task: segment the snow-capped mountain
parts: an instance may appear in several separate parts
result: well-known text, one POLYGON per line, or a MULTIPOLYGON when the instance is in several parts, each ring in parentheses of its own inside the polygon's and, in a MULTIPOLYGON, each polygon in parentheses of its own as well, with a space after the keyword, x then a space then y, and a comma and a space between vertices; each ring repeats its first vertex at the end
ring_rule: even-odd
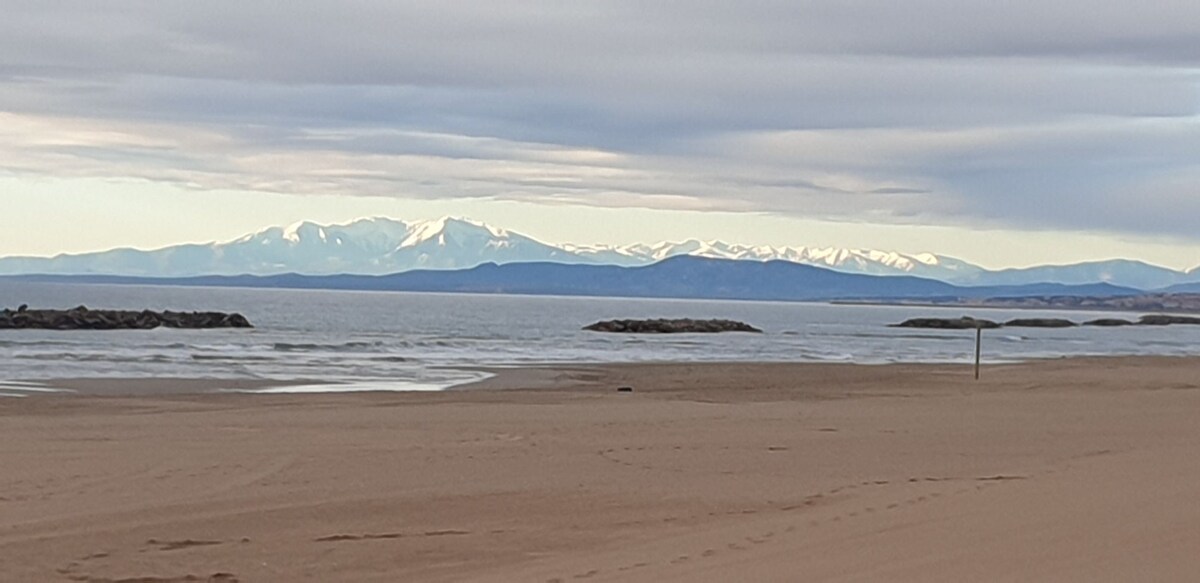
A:
POLYGON ((172 277, 208 274, 268 274, 291 273, 314 274, 381 274, 418 269, 458 269, 489 262, 502 263, 537 261, 577 262, 569 253, 525 236, 464 219, 445 218, 429 221, 405 222, 383 218, 369 218, 342 225, 320 225, 306 221, 286 227, 273 227, 229 242, 180 245, 152 251, 125 249, 49 258, 0 258, 0 273, 93 274, 172 277))
POLYGON ((697 240, 618 246, 551 244, 479 222, 449 217, 435 220, 407 222, 384 218, 371 218, 340 225, 321 225, 309 222, 271 228, 224 243, 180 245, 152 251, 125 249, 49 258, 0 258, 0 274, 93 274, 172 277, 219 274, 384 274, 419 269, 462 269, 490 262, 497 264, 540 261, 634 266, 651 264, 670 257, 685 255, 741 260, 784 260, 827 267, 840 271, 884 275, 907 274, 943 279, 955 274, 969 277, 982 269, 957 259, 928 254, 911 255, 869 250, 825 248, 752 246, 697 240))
POLYGON ((715 258, 758 261, 781 260, 830 268, 839 271, 880 275, 913 275, 947 280, 952 277, 970 278, 984 269, 955 258, 926 253, 912 255, 895 252, 859 249, 804 247, 751 246, 693 239, 681 242, 665 242, 652 245, 638 244, 626 246, 598 246, 562 245, 565 250, 601 263, 626 264, 650 263, 681 255, 690 255, 715 258))
POLYGON ((228 242, 180 245, 151 251, 128 249, 46 258, 14 257, 0 259, 0 275, 33 274, 94 274, 163 277, 184 277, 196 275, 347 274, 385 274, 420 269, 464 269, 486 263, 553 262, 631 266, 646 265, 681 255, 752 261, 783 260, 851 273, 918 276, 963 285, 1017 285, 1029 283, 1085 284, 1103 282, 1146 290, 1200 281, 1200 267, 1186 273, 1134 261, 1122 260, 992 271, 955 258, 929 253, 910 254, 866 249, 754 246, 695 240, 619 246, 553 244, 470 220, 448 217, 435 220, 408 222, 385 218, 370 218, 339 225, 321 225, 305 221, 286 227, 273 227, 228 242))

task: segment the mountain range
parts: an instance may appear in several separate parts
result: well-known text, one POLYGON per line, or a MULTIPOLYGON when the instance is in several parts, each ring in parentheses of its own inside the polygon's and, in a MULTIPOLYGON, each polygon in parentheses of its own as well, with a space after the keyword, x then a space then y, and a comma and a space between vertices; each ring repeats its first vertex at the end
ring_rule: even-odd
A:
POLYGON ((415 270, 387 275, 311 275, 287 274, 264 276, 209 276, 185 278, 144 278, 121 276, 73 276, 67 275, 3 276, 27 281, 148 285, 169 285, 292 289, 476 293, 653 298, 755 300, 769 301, 938 299, 948 301, 968 299, 1067 295, 1098 297, 1133 296, 1142 292, 1105 283, 1074 285, 1044 283, 1013 286, 961 286, 914 276, 883 276, 839 272, 826 268, 779 260, 759 261, 731 260, 682 255, 639 267, 532 262, 500 265, 489 263, 463 270, 415 270))
POLYGON ((911 254, 863 249, 757 246, 695 240, 619 246, 545 243, 524 235, 471 220, 447 217, 435 220, 407 222, 384 218, 371 218, 338 225, 321 225, 306 221, 286 227, 274 227, 227 242, 179 245, 148 251, 125 248, 99 252, 51 257, 0 257, 0 275, 45 274, 182 278, 211 275, 275 275, 292 273, 306 275, 382 275, 418 270, 463 270, 486 264, 545 263, 623 266, 643 266, 681 255, 756 262, 782 261, 826 268, 844 273, 920 277, 965 286, 1017 286, 1034 283, 1081 284, 1104 283, 1143 290, 1200 285, 1200 268, 1185 272, 1125 259, 1066 265, 997 270, 989 270, 956 258, 930 253, 911 254))

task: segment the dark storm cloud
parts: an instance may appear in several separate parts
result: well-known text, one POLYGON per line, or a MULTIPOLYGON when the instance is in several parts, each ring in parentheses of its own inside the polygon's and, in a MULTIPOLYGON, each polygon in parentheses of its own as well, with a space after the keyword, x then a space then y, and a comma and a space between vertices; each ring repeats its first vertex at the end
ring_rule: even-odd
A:
POLYGON ((735 3, 699 1, 493 2, 125 2, 0 0, 0 106, 7 128, 0 127, 0 153, 8 170, 37 174, 126 175, 202 187, 422 197, 488 197, 606 205, 740 209, 890 222, 982 224, 1194 235, 1182 210, 1196 211, 1200 142, 1200 4, 1192 2, 964 2, 947 0, 735 3))

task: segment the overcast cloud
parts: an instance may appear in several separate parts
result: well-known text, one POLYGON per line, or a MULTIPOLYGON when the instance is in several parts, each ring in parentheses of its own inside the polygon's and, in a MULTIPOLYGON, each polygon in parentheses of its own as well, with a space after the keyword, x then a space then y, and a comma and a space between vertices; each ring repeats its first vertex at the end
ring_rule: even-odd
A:
POLYGON ((1200 2, 1062 1, 963 2, 950 0, 801 2, 561 1, 418 2, 406 1, 172 2, 0 1, 0 169, 31 175, 146 178, 194 187, 430 198, 475 197, 612 206, 765 211, 837 220, 1122 232, 1200 237, 1194 224, 1200 207, 1200 2))

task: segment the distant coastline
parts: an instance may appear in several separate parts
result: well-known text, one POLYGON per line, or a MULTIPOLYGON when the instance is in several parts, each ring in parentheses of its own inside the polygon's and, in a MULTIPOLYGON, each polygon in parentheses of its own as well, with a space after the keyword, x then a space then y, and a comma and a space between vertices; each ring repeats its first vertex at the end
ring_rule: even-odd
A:
POLYGON ((1200 313, 1200 294, 1192 293, 1174 294, 1146 294, 1142 295, 1101 297, 1093 296, 1042 296, 986 298, 918 299, 848 299, 830 300, 831 305, 872 305, 944 308, 948 307, 1031 310, 1067 310, 1090 311, 1179 313, 1200 313))

